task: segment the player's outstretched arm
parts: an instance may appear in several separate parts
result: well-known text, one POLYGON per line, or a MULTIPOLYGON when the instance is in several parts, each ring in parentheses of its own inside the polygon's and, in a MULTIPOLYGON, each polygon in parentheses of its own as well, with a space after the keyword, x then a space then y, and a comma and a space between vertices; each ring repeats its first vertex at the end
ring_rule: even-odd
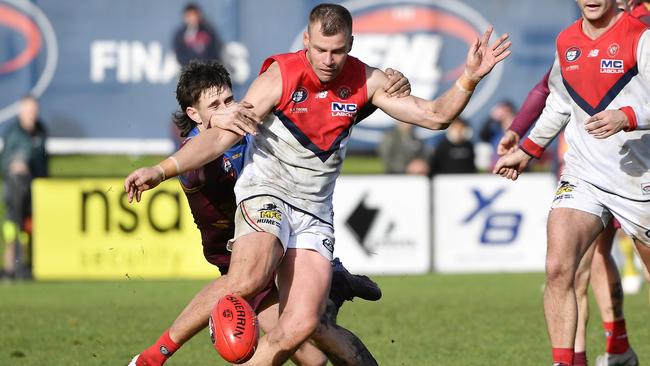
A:
POLYGON ((445 129, 460 114, 467 104, 476 86, 482 78, 490 72, 496 64, 509 56, 510 52, 509 48, 511 44, 507 34, 501 35, 493 44, 489 45, 489 39, 492 33, 492 27, 489 27, 482 37, 475 40, 468 51, 465 68, 463 73, 452 88, 434 100, 428 101, 412 96, 396 99, 391 99, 382 87, 386 82, 387 78, 385 74, 379 70, 368 67, 367 72, 369 93, 372 103, 397 120, 418 125, 433 130, 445 129))
POLYGON ((241 103, 232 103, 212 113, 209 120, 209 127, 216 127, 233 132, 241 136, 245 136, 246 134, 257 135, 257 126, 259 120, 252 110, 254 106, 246 101, 241 103))
POLYGON ((163 181, 189 171, 197 169, 220 156, 242 138, 240 135, 218 128, 212 128, 203 132, 190 140, 178 151, 173 155, 164 160, 159 164, 153 167, 148 167, 137 169, 126 177, 124 184, 124 188, 128 195, 129 203, 135 198, 139 203, 143 191, 153 189, 163 181))
POLYGON ((506 155, 500 158, 494 166, 493 173, 512 180, 516 180, 521 173, 525 168, 532 157, 521 150, 517 150, 514 152, 506 155))
MULTIPOLYGON (((173 155, 154 167, 141 168, 133 172, 125 180, 124 187, 130 203, 134 198, 139 202, 144 191, 154 188, 164 180, 192 170, 197 169, 220 156, 242 138, 239 134, 219 128, 210 128, 192 139, 173 155)), ((278 64, 273 64, 253 82, 244 99, 242 105, 251 104, 251 108, 246 107, 245 118, 254 118, 257 123, 261 119, 257 116, 266 116, 278 101, 282 90, 281 76, 278 64)))

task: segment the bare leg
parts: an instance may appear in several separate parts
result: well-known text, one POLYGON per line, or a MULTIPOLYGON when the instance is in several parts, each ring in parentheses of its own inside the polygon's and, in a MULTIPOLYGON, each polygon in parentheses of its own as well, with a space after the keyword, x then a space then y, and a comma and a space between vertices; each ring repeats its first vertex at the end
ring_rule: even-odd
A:
POLYGON ((326 353, 333 365, 338 366, 363 366, 378 365, 376 360, 358 337, 350 331, 336 324, 337 308, 333 301, 328 299, 325 312, 322 317, 318 328, 312 337, 320 349, 326 353))
POLYGON ((548 245, 546 263, 546 285, 544 293, 544 307, 548 333, 553 348, 562 348, 573 349, 574 345, 578 317, 574 282, 576 272, 580 260, 591 243, 603 228, 602 222, 597 216, 574 209, 564 208, 555 208, 550 212, 548 222, 548 245))
POLYGON ((199 292, 174 322, 169 331, 170 338, 178 344, 183 344, 201 330, 206 327, 211 310, 219 299, 230 292, 248 299, 262 289, 271 279, 273 272, 283 253, 282 247, 273 235, 266 233, 253 233, 240 238, 233 247, 231 262, 228 275, 219 278, 211 283, 199 292))
POLYGON ((15 274, 16 266, 16 250, 17 244, 14 240, 5 244, 4 251, 4 258, 3 268, 6 274, 15 274))
POLYGON ((225 276, 222 276, 209 284, 200 291, 189 303, 175 320, 169 330, 170 338, 180 345, 186 342, 208 325, 208 320, 211 310, 219 299, 225 295, 225 276))
POLYGON ((638 253, 646 269, 646 273, 650 268, 650 243, 643 243, 637 239, 635 239, 635 245, 638 253))
MULTIPOLYGON (((328 360, 327 356, 316 347, 312 342, 308 340, 301 345, 291 358, 291 359, 296 365, 303 366, 324 366, 327 364, 328 360)), ((268 295, 260 306, 261 311, 258 314, 258 318, 260 326, 265 333, 268 332, 277 325, 279 313, 279 306, 276 291, 268 295)))
POLYGON ((595 248, 595 242, 587 251, 580 261, 575 277, 575 291, 577 303, 578 317, 574 347, 575 353, 585 352, 586 348, 586 329, 589 318, 589 307, 588 290, 591 272, 590 269, 595 248))
POLYGON ((325 300, 328 293, 331 279, 331 265, 329 261, 315 251, 303 249, 288 249, 278 271, 280 314, 278 324, 261 338, 253 358, 246 363, 246 365, 282 365, 293 354, 300 344, 307 340, 316 329, 324 309, 325 300))
POLYGON ((610 223, 597 239, 596 251, 592 263, 592 278, 591 282, 595 297, 600 310, 601 317, 603 322, 613 322, 623 318, 623 291, 621 285, 621 279, 615 263, 611 255, 612 243, 616 230, 610 223))

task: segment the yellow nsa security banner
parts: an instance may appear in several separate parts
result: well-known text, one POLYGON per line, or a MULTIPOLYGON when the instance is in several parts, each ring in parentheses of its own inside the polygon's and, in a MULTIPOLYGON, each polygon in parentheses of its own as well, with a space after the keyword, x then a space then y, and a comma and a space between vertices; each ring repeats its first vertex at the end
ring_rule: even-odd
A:
POLYGON ((176 180, 167 181, 152 191, 145 192, 141 202, 129 204, 120 179, 41 179, 35 181, 33 187, 34 250, 33 255, 34 274, 37 279, 103 279, 136 278, 148 279, 159 278, 215 278, 219 271, 203 258, 200 234, 193 221, 186 198, 176 180))

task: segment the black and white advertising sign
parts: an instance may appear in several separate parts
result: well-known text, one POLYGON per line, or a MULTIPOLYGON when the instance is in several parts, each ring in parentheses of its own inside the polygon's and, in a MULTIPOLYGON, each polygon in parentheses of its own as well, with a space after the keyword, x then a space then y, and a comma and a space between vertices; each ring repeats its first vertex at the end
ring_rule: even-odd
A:
POLYGON ((374 274, 421 274, 429 271, 431 262, 430 233, 430 181, 424 177, 402 176, 383 176, 351 177, 347 176, 339 178, 334 195, 335 227, 336 242, 334 255, 339 257, 351 272, 374 274))

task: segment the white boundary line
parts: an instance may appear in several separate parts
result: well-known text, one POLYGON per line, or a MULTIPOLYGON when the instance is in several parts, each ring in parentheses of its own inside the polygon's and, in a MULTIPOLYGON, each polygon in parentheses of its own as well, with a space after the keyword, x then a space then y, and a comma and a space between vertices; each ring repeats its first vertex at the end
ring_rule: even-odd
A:
MULTIPOLYGON (((121 155, 168 155, 175 151, 175 143, 170 139, 126 139, 94 138, 49 138, 46 143, 46 150, 49 154, 56 155, 76 154, 121 155)), ((0 139, 0 151, 3 146, 3 141, 0 139)))

